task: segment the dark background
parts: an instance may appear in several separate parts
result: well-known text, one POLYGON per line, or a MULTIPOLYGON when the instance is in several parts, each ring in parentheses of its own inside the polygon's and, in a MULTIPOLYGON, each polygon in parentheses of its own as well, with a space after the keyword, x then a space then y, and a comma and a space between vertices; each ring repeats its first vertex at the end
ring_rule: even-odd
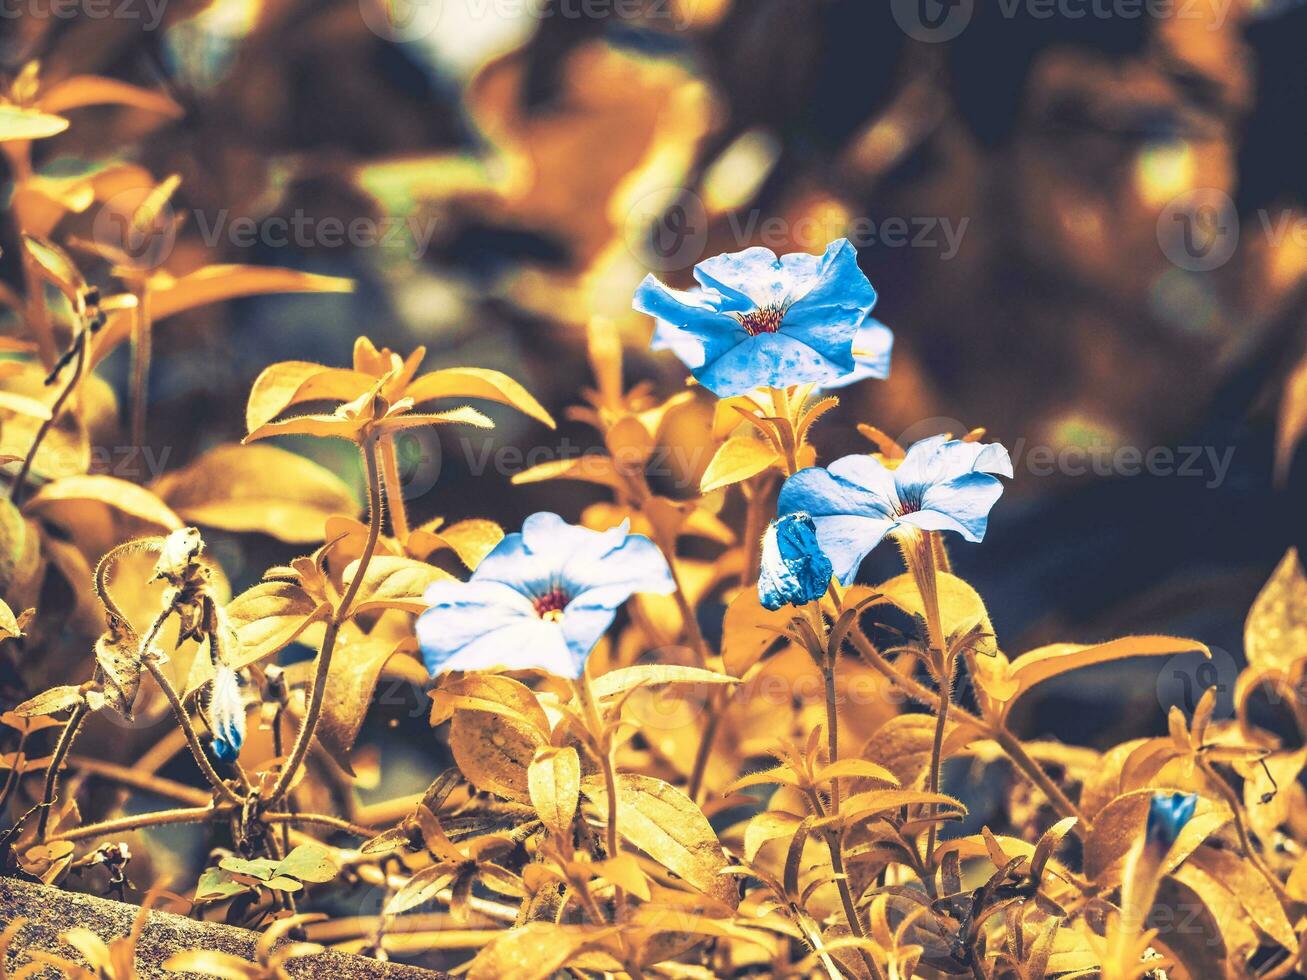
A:
MULTIPOLYGON (((239 438, 247 386, 266 363, 295 357, 343 365, 359 332, 403 351, 426 343, 429 364, 494 366, 516 376, 558 417, 588 381, 583 329, 592 312, 615 319, 628 341, 627 374, 677 391, 685 372, 672 356, 645 352, 650 323, 628 310, 632 288, 649 268, 680 285, 698 258, 755 245, 816 251, 858 218, 886 233, 897 218, 932 242, 859 241, 861 265, 882 296, 877 313, 897 334, 893 377, 853 387, 816 437, 824 458, 867 448, 853 424, 865 420, 904 440, 980 426, 1014 450, 1018 474, 994 512, 985 544, 953 547, 958 570, 985 595, 1002 645, 1011 655, 1055 639, 1093 641, 1133 631, 1189 634, 1227 652, 1219 682, 1232 686, 1247 606, 1288 545, 1301 541, 1304 463, 1287 456, 1275 481, 1275 436, 1285 379, 1302 355, 1302 279, 1307 263, 1304 204, 1307 10, 1295 4, 1000 2, 910 5, 879 0, 679 0, 543 3, 508 0, 434 0, 385 11, 370 1, 168 3, 154 31, 142 1, 115 2, 117 17, 5 17, 0 71, 39 57, 49 79, 90 71, 168 90, 187 110, 176 124, 121 110, 80 110, 69 133, 40 144, 37 164, 53 174, 122 154, 184 179, 174 205, 190 216, 170 263, 179 272, 211 260, 267 263, 355 277, 354 296, 258 298, 174 319, 157 332, 150 438, 178 466, 212 444, 239 438), (373 218, 387 235, 399 221, 432 230, 429 245, 254 241, 202 240, 201 229, 248 215, 266 232, 277 219, 373 218), (1172 451, 1175 468, 1199 448, 1198 472, 1083 472, 1075 465, 1038 465, 1031 448, 1172 451), (1188 216, 1227 257, 1209 269, 1187 269, 1171 231, 1188 216), (965 229, 955 255, 941 245, 941 222, 965 229), (919 10, 954 37, 932 41, 919 10), (1234 451, 1220 480, 1209 460, 1234 451)), ((478 474, 463 445, 416 445, 410 507, 417 518, 491 516, 508 525, 543 507, 574 519, 598 489, 573 483, 511 488, 512 461, 478 474)), ((1078 674, 1074 687, 1050 684, 1026 730, 1098 746, 1163 729, 1167 668, 1147 663, 1078 674)), ((492 446, 597 448, 594 434, 566 422, 556 434, 506 410, 492 446)), ((290 552, 273 541, 215 537, 237 585, 290 552)), ((17 283, 11 228, 4 228, 0 276, 17 283)), ((338 468, 354 465, 328 445, 297 446, 338 468)), ((890 574, 894 557, 885 549, 863 574, 890 574)))

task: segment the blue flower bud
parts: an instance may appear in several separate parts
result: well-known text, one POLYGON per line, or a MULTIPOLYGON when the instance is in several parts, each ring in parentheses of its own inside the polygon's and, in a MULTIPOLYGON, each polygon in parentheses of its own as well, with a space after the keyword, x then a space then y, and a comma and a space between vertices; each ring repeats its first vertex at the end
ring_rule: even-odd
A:
POLYGON ((212 685, 208 707, 209 720, 213 731, 212 748, 214 755, 223 762, 233 763, 239 755, 245 734, 245 708, 240 689, 240 682, 236 672, 223 665, 219 665, 212 685))
POLYGON ((1195 793, 1156 793, 1151 797, 1146 827, 1146 839, 1151 844, 1159 845, 1164 849, 1168 849, 1174 843, 1183 827, 1187 824, 1194 814, 1197 798, 1195 793))
POLYGON ((832 564, 819 547, 814 522, 806 513, 793 513, 773 521, 764 535, 758 585, 760 603, 767 609, 776 610, 787 604, 798 606, 820 599, 828 588, 832 574, 832 564))

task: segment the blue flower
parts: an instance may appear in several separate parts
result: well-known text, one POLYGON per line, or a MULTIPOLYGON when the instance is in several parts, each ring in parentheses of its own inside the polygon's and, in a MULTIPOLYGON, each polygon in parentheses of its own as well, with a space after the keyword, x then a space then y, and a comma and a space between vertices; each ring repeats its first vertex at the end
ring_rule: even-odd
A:
POLYGON ((443 581, 431 584, 424 597, 431 607, 418 618, 417 631, 427 668, 433 676, 442 672, 488 669, 539 669, 573 679, 581 677, 589 653, 611 624, 619 606, 635 592, 670 593, 676 589, 665 557, 647 536, 628 534, 629 521, 604 533, 569 524, 554 513, 538 513, 527 518, 520 533, 508 534, 481 563, 467 582, 443 581))
POLYGON ((211 688, 208 706, 209 721, 212 729, 212 749, 215 756, 223 762, 232 763, 238 758, 245 735, 246 714, 237 673, 228 667, 219 664, 211 688))
POLYGON ((784 516, 772 522, 764 536, 758 584, 759 601, 767 609, 776 610, 787 604, 798 606, 820 599, 828 588, 832 574, 832 562, 820 551, 813 520, 806 514, 797 513, 784 516))
POLYGON ((1197 794, 1173 792, 1175 793, 1155 793, 1150 800, 1145 836, 1147 841, 1167 851, 1174 842, 1182 829, 1194 815, 1197 799, 1197 794))
POLYGON ((783 387, 812 381, 834 387, 864 377, 886 377, 892 334, 882 325, 868 319, 877 295, 857 265, 856 249, 843 238, 828 245, 822 256, 794 252, 778 258, 770 249, 755 247, 706 259, 693 270, 700 288, 683 291, 670 289, 650 274, 637 289, 633 308, 657 318, 652 348, 674 350, 700 383, 722 398, 765 387, 783 387))
POLYGON ((830 558, 840 582, 850 584, 863 558, 891 531, 903 524, 930 531, 958 531, 967 541, 978 542, 984 537, 989 512, 1004 488, 994 474, 1012 477, 1012 465, 1006 449, 999 444, 968 443, 937 435, 914 444, 895 470, 866 454, 842 457, 827 468, 807 468, 788 478, 779 495, 778 508, 780 514, 806 513, 812 517, 821 549, 830 558))

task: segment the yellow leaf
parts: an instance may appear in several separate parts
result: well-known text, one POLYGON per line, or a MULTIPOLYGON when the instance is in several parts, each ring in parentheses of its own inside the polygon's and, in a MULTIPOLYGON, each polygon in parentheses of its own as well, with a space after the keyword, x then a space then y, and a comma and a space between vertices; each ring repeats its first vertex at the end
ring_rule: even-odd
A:
POLYGON ((474 571, 480 563, 504 538, 504 533, 501 527, 493 521, 481 519, 468 519, 449 526, 432 535, 436 540, 436 547, 444 546, 451 548, 467 568, 474 571))
POLYGON ((342 632, 336 652, 331 661, 320 723, 316 733, 323 746, 346 773, 353 773, 349 757, 370 705, 379 678, 387 662, 399 652, 395 641, 373 638, 359 634, 342 632))
POLYGON ((319 605, 294 583, 274 581, 258 584, 235 598, 225 607, 226 618, 237 639, 236 648, 228 656, 228 666, 238 670, 271 656, 291 642, 305 630, 309 624, 326 616, 330 610, 326 603, 319 605))
POLYGON ((597 699, 620 695, 639 687, 653 687, 671 685, 717 685, 738 683, 736 678, 700 668, 661 664, 657 665, 644 665, 622 668, 608 672, 593 681, 592 692, 597 699))
POLYGON ((308 362, 291 361, 271 364, 262 371, 252 386, 246 408, 246 432, 252 432, 275 418, 291 405, 307 401, 324 400, 351 401, 370 389, 375 382, 370 376, 353 370, 332 368, 308 362))
POLYGON ((70 121, 56 115, 7 105, 0 105, 0 142, 15 141, 25 141, 50 137, 59 134, 68 128, 70 121))
POLYGON ((544 745, 544 739, 536 729, 513 721, 500 715, 478 710, 460 710, 455 712, 451 725, 449 743, 456 763, 468 780, 479 789, 516 802, 531 803, 527 771, 535 757, 536 750, 544 745))
POLYGON ((700 491, 705 493, 743 481, 781 462, 781 458, 774 448, 748 436, 737 436, 726 440, 718 449, 709 463, 702 477, 700 491))
POLYGON ((578 951, 612 933, 615 929, 595 926, 569 926, 538 922, 509 930, 478 953, 468 969, 467 980, 502 980, 510 977, 514 980, 546 980, 560 970, 578 951))
MULTIPOLYGON (((373 557, 367 568, 352 610, 354 614, 382 608, 400 609, 414 613, 421 613, 428 607, 423 595, 427 588, 436 581, 453 578, 447 572, 428 564, 404 557, 382 555, 373 557)), ((351 584, 357 570, 358 562, 354 560, 344 571, 344 582, 346 589, 351 584)))
POLYGON ((23 632, 17 618, 8 604, 0 599, 0 640, 22 636, 23 632))
POLYGON ((1105 643, 1088 645, 1065 643, 1052 644, 1019 656, 1007 666, 1006 679, 1012 690, 1008 706, 1035 686, 1055 676, 1093 665, 1142 656, 1164 656, 1199 650, 1210 659, 1210 652, 1206 646, 1196 641, 1161 635, 1142 635, 1123 638, 1105 643))
POLYGON ((1247 860, 1227 850, 1204 846, 1193 851, 1187 860, 1232 893, 1253 922, 1273 940, 1294 954, 1299 949, 1297 936, 1275 891, 1263 875, 1247 860))
MULTIPOLYGON (((1106 884, 1119 884, 1120 863, 1143 834, 1151 798, 1159 787, 1149 787, 1122 794, 1101 809, 1095 818, 1084 848, 1084 871, 1090 880, 1106 884)), ((1167 856, 1166 869, 1174 868, 1209 836, 1233 818, 1226 805, 1199 796, 1194 815, 1181 829, 1167 856)))
MULTIPOLYGON (((155 322, 196 307, 252 295, 289 292, 340 293, 352 292, 353 280, 272 267, 223 264, 206 266, 176 280, 157 275, 151 284, 151 312, 155 322)), ((126 313, 111 315, 95 338, 93 363, 98 363, 119 344, 130 336, 132 316, 126 313)))
POLYGON ((579 801, 581 771, 578 753, 572 746, 560 747, 543 747, 538 750, 528 769, 528 783, 531 802, 547 829, 562 838, 571 840, 571 829, 579 801))
POLYGON ((908 789, 881 789, 854 794, 841 805, 841 814, 847 823, 853 823, 872 818, 900 807, 933 804, 952 808, 966 814, 966 807, 958 800, 944 794, 908 789))
POLYGON ((187 522, 231 531, 260 532, 289 543, 310 543, 322 540, 324 524, 331 515, 355 515, 360 507, 349 489, 335 474, 304 456, 272 446, 228 444, 212 449, 185 468, 162 476, 154 485, 155 492, 187 522))
POLYGON ((1296 548, 1290 547, 1254 601, 1245 623, 1245 650, 1249 665, 1255 668, 1287 671, 1296 662, 1307 656, 1307 579, 1300 564, 1296 548))
MULTIPOLYGON (((705 816, 683 792, 656 778, 632 773, 620 773, 617 778, 618 792, 618 826, 623 837, 698 890, 733 908, 738 904, 737 887, 719 873, 729 864, 720 842, 705 816)), ((606 812, 607 796, 603 777, 593 776, 582 780, 583 791, 602 812, 606 812)))
POLYGON ((45 112, 58 113, 91 105, 119 105, 156 112, 178 119, 183 115, 182 107, 164 93, 151 91, 106 77, 83 75, 74 76, 52 84, 41 93, 38 106, 45 112))
POLYGON ((731 601, 724 618, 722 649, 724 665, 733 676, 742 677, 778 639, 777 630, 785 629, 797 611, 789 606, 778 610, 766 610, 760 603, 756 588, 745 588, 731 601))
POLYGON ((82 475, 66 477, 45 485, 25 507, 29 512, 51 514, 57 521, 62 505, 73 503, 80 505, 97 504, 105 505, 127 516, 156 527, 168 530, 176 530, 184 526, 184 522, 150 490, 119 478, 105 475, 82 475))
POLYGON ((593 863, 594 870, 608 881, 647 902, 651 897, 648 878, 641 868, 637 859, 629 853, 622 853, 615 857, 593 863))
POLYGON ((84 701, 80 687, 66 685, 50 689, 29 699, 16 707, 13 712, 21 717, 32 717, 53 714, 73 707, 84 701))
POLYGON ((554 429, 555 423, 552 417, 524 387, 508 375, 493 370, 477 368, 450 368, 429 373, 414 380, 404 391, 404 397, 412 399, 415 404, 440 398, 478 398, 509 405, 554 429))
POLYGON ((557 479, 566 479, 594 483, 616 489, 624 486, 623 480, 617 472, 610 457, 601 454, 591 453, 572 458, 548 461, 529 468, 514 475, 511 481, 515 486, 557 479))

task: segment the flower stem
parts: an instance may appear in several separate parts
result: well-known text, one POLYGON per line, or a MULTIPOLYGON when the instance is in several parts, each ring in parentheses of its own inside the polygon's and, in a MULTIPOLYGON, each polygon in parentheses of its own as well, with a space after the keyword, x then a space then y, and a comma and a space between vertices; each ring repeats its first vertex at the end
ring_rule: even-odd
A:
POLYGON ((131 336, 131 370, 132 382, 131 429, 132 445, 138 450, 145 444, 149 373, 152 357, 152 331, 150 301, 150 288, 147 281, 141 280, 134 291, 138 301, 133 312, 131 336))
POLYGON ((38 841, 44 841, 51 811, 56 798, 59 771, 85 721, 88 711, 86 704, 82 702, 75 707, 60 733, 46 771, 41 809, 38 820, 37 835, 38 841))
POLYGON ((42 420, 10 491, 10 498, 15 506, 21 504, 24 491, 39 448, 62 414, 63 407, 72 394, 81 378, 87 354, 87 346, 89 342, 84 332, 80 339, 74 342, 78 344, 74 366, 68 381, 51 406, 49 418, 42 420))
POLYGON ((157 826, 188 823, 203 823, 220 812, 214 805, 193 808, 181 808, 119 818, 86 825, 55 835, 50 841, 76 841, 157 826))
MULTIPOLYGON (((614 859, 620 854, 620 841, 618 819, 618 792, 612 745, 606 733, 586 675, 582 673, 575 686, 585 719, 594 741, 594 753, 603 770, 607 800, 606 846, 608 859, 614 859)), ((617 921, 625 918, 625 892, 619 887, 614 885, 617 921)))
POLYGON ((398 460, 398 451, 393 435, 388 434, 381 437, 379 448, 386 499, 391 517, 393 534, 402 546, 409 534, 409 526, 403 494, 403 486, 400 478, 398 460))
POLYGON ((368 535, 353 578, 338 606, 328 622, 318 656, 312 689, 306 713, 287 761, 282 767, 277 782, 268 799, 269 803, 276 803, 288 792, 307 753, 320 718, 335 644, 340 630, 349 617, 351 608, 365 578, 365 574, 377 547, 382 519, 382 491, 378 463, 378 449, 374 438, 369 436, 360 444, 367 476, 369 499, 369 516, 368 535))
MULTIPOLYGON (((943 748, 954 679, 953 675, 955 659, 948 651, 940 613, 934 532, 914 532, 903 538, 903 552, 921 598, 927 624, 929 653, 939 680, 939 698, 936 711, 936 723, 928 776, 928 792, 938 794, 942 780, 943 748)), ((927 829, 926 866, 934 868, 934 852, 938 830, 934 818, 939 814, 936 804, 927 804, 927 814, 932 821, 927 829)))

